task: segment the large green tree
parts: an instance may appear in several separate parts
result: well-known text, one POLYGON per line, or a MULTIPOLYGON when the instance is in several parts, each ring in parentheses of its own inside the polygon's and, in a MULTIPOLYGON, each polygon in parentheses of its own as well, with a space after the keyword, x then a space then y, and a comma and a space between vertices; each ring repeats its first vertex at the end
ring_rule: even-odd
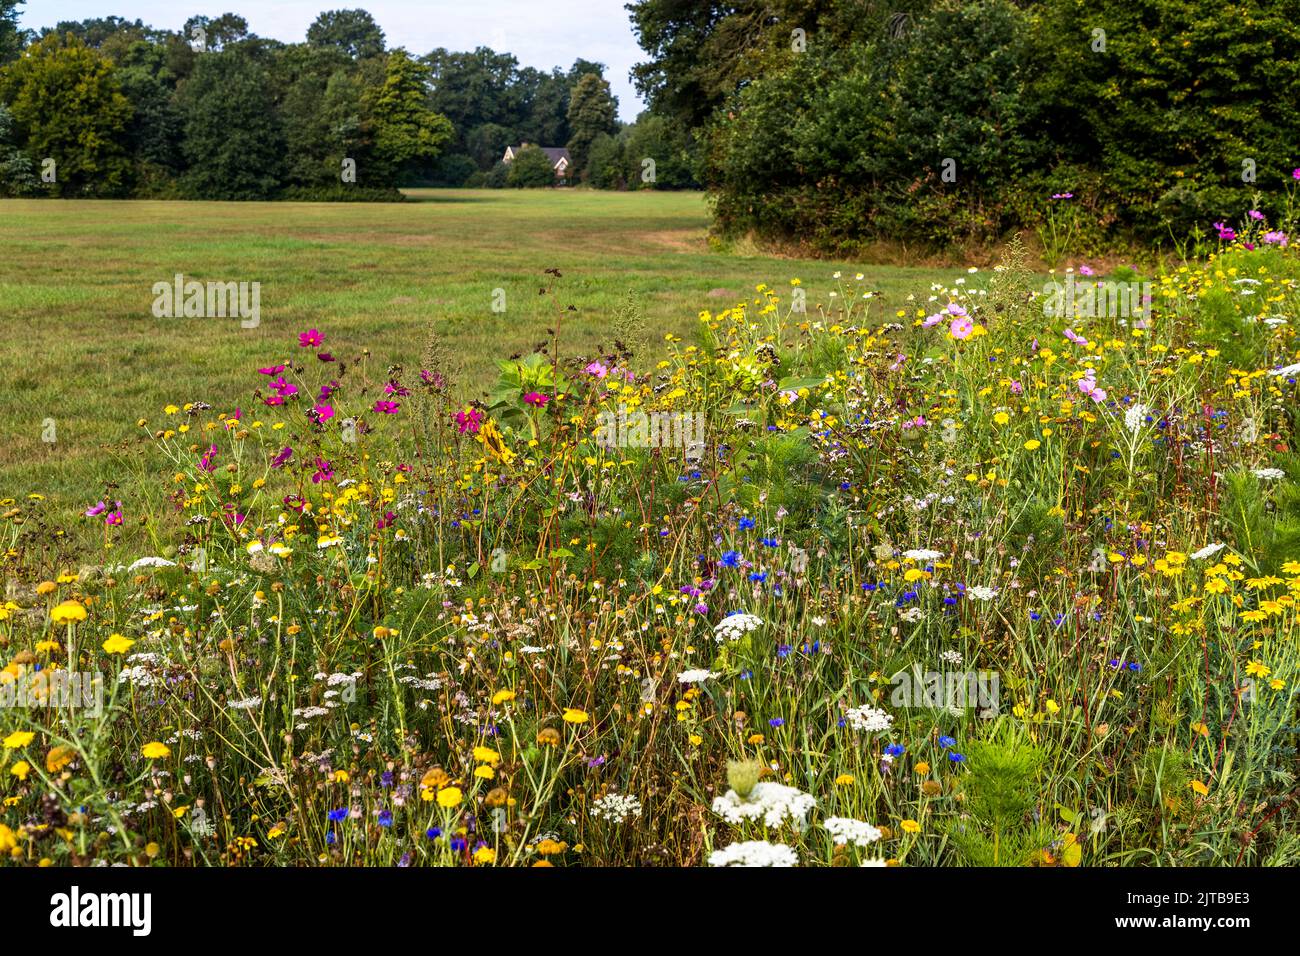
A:
POLYGON ((308 29, 306 36, 309 45, 336 49, 353 58, 359 59, 382 55, 385 49, 385 35, 370 13, 362 9, 345 9, 322 12, 308 29))
POLYGON ((581 176, 586 177, 591 145, 602 134, 610 135, 617 131, 617 100, 611 95, 609 83, 598 74, 586 73, 578 81, 572 91, 567 117, 571 134, 567 146, 571 156, 574 170, 581 176))
POLYGON ((184 126, 184 155, 190 166, 183 179, 186 194, 201 199, 249 200, 271 198, 282 183, 285 147, 281 124, 270 93, 270 85, 266 70, 254 57, 237 48, 217 53, 205 53, 199 57, 193 74, 180 88, 178 95, 184 126))
POLYGON ((122 91, 110 60, 71 36, 49 35, 28 47, 20 58, 0 72, 0 100, 8 102, 17 135, 29 157, 40 165, 51 161, 56 181, 48 184, 51 194, 59 196, 118 195, 128 186, 130 164, 125 147, 126 133, 133 111, 122 91))
POLYGON ((377 177, 387 182, 396 182, 420 166, 432 164, 454 133, 448 118, 427 107, 430 73, 428 66, 412 59, 404 50, 398 49, 388 55, 384 81, 380 86, 368 92, 369 107, 374 123, 374 139, 373 162, 376 166, 377 177))
POLYGON ((23 43, 22 33, 18 27, 18 7, 24 4, 25 0, 0 0, 0 66, 17 58, 21 51, 23 43))

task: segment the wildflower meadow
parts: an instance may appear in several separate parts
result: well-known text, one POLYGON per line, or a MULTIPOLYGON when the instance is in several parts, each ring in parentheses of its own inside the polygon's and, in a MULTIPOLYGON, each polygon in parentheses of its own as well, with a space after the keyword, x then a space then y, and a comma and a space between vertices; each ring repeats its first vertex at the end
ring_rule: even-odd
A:
POLYGON ((1 619, 0 850, 13 866, 905 866, 1096 867, 1296 864, 1297 602, 1300 597, 1300 462, 1293 449, 1300 355, 1291 318, 1300 302, 1300 262, 1282 231, 1247 215, 1205 257, 1145 273, 1075 267, 1043 277, 1014 242, 994 268, 958 270, 886 308, 864 273, 771 278, 741 300, 698 311, 692 332, 641 350, 623 344, 653 338, 630 317, 600 352, 566 347, 568 274, 539 275, 538 350, 500 361, 487 397, 473 400, 443 366, 449 344, 435 336, 403 366, 371 367, 360 341, 317 326, 264 335, 266 350, 229 392, 133 410, 139 475, 86 493, 64 527, 39 492, 10 495, 0 516, 7 585, 1 619), (1149 290, 1124 310, 1089 307, 1118 283, 1149 290))

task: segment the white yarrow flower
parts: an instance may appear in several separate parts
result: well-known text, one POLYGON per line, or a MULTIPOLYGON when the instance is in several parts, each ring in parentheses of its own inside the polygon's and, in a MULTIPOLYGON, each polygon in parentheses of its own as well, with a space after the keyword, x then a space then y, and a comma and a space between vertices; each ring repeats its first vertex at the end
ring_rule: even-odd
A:
POLYGON ((1252 474, 1256 477, 1262 480, 1276 480, 1285 477, 1285 472, 1281 469, 1268 467, 1268 468, 1253 469, 1252 474))

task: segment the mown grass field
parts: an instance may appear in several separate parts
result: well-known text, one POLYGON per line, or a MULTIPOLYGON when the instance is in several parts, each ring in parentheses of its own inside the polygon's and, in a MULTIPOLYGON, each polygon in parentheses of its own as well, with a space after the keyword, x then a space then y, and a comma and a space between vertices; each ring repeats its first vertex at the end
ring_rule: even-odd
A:
MULTIPOLYGON (((0 498, 37 491, 75 508, 104 481, 121 480, 123 459, 141 433, 134 423, 169 404, 203 400, 223 407, 250 393, 249 372, 301 329, 328 329, 333 354, 348 362, 369 348, 376 375, 393 363, 417 370, 430 330, 437 328, 465 366, 461 384, 468 398, 494 372, 493 361, 537 345, 553 323, 555 303, 538 300, 547 268, 563 272, 558 301, 575 306, 561 331, 567 352, 609 343, 611 318, 632 293, 652 342, 667 333, 690 336, 700 308, 722 308, 753 293, 754 283, 825 279, 850 264, 777 259, 715 251, 706 240, 707 208, 701 193, 415 190, 406 204, 189 203, 80 201, 0 201, 0 339, 0 498), (151 312, 154 282, 171 281, 176 272, 197 280, 261 282, 261 325, 244 330, 236 319, 157 319, 151 312), (504 289, 506 311, 493 312, 493 290, 504 289), (57 441, 42 441, 43 423, 53 418, 57 441)), ((925 270, 875 267, 867 281, 888 296, 925 287, 925 270)))

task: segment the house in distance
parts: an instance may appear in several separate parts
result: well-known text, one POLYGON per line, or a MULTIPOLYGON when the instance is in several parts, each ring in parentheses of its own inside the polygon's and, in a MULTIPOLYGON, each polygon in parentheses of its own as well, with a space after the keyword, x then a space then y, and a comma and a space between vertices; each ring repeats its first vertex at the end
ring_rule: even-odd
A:
MULTIPOLYGON (((564 185, 569 181, 568 174, 571 164, 570 154, 566 147, 535 147, 540 149, 550 160, 554 169, 557 185, 564 185)), ((507 165, 512 162, 518 153, 533 144, 525 142, 517 146, 508 146, 501 161, 507 165)))

